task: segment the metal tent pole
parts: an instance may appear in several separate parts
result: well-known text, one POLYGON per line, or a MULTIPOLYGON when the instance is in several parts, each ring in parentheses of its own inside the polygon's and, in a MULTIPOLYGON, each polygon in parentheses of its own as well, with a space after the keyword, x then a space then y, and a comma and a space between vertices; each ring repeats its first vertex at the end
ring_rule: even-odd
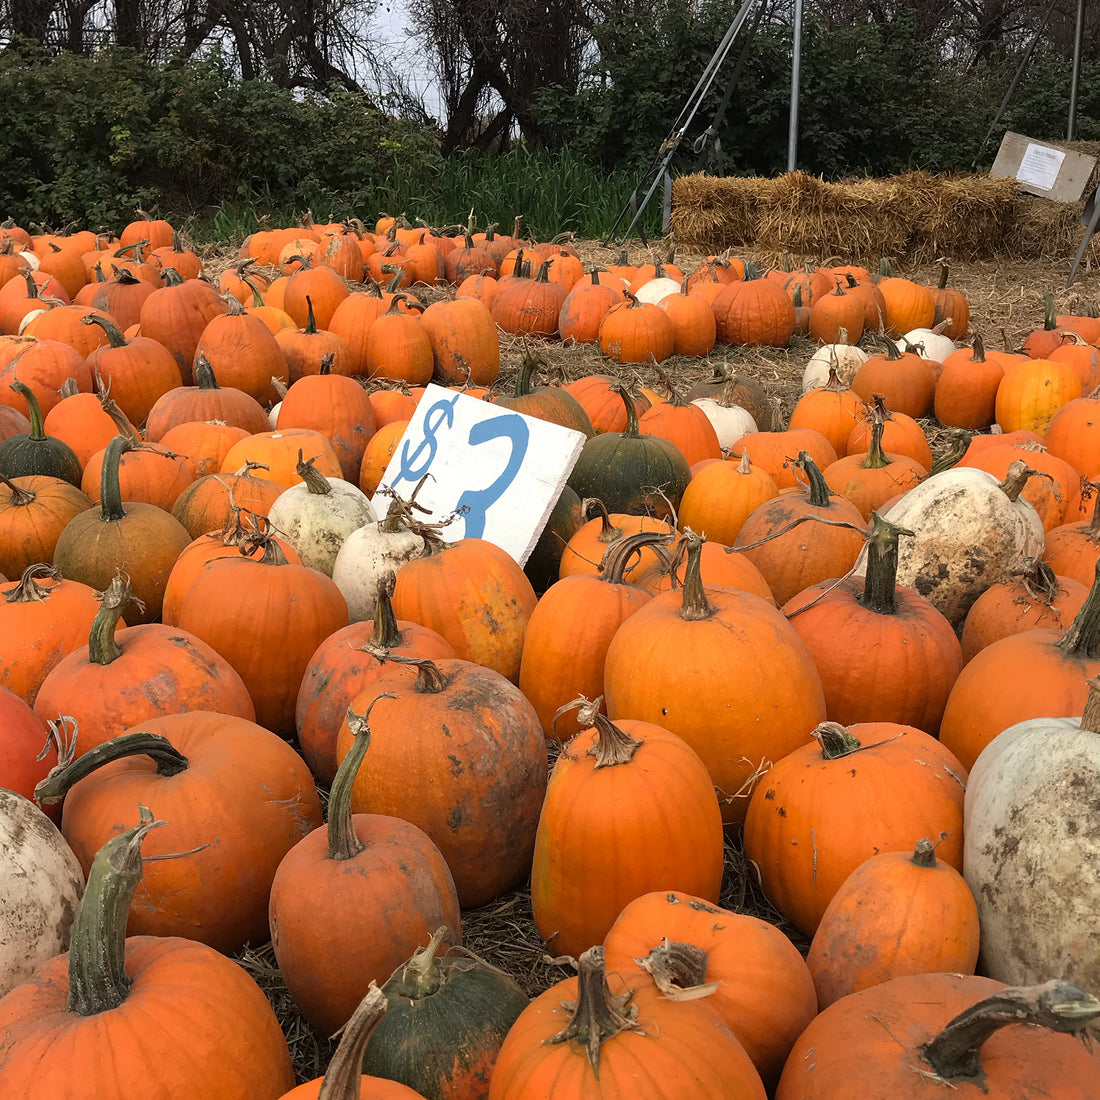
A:
POLYGON ((803 0, 794 0, 794 15, 792 48, 791 93, 788 141, 787 170, 794 171, 797 163, 800 77, 803 11, 803 0))
POLYGON ((1084 26, 1085 0, 1078 0, 1073 53, 1067 133, 1067 140, 1074 140, 1077 108, 1078 90, 1080 73, 1084 26))

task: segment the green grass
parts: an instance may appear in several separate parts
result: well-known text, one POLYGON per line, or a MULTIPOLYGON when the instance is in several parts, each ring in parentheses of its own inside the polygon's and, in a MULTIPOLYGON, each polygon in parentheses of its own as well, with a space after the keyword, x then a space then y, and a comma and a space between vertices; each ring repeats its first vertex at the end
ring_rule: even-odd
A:
MULTIPOLYGON (((322 221, 361 217, 370 227, 381 212, 404 213, 412 221, 418 217, 436 226, 465 222, 472 206, 479 227, 495 221, 508 233, 515 215, 522 213, 527 231, 541 240, 569 230, 583 238, 605 237, 628 202, 638 178, 626 169, 603 174, 566 150, 556 155, 519 146, 500 157, 463 151, 441 161, 441 170, 426 177, 412 175, 367 182, 353 195, 318 190, 305 196, 315 219, 322 221)), ((273 225, 292 225, 302 210, 287 208, 272 196, 259 195, 247 202, 226 203, 190 216, 184 227, 198 242, 238 241, 257 228, 262 215, 273 225)), ((659 196, 655 196, 642 227, 647 235, 659 233, 659 196)))

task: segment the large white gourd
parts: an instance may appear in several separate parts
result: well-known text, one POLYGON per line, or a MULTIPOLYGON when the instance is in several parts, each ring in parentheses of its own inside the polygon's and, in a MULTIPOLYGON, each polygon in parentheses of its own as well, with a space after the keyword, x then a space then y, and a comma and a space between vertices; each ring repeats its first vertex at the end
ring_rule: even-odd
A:
POLYGON ((1032 506, 1018 495, 1027 479, 1026 463, 1014 462, 1004 483, 985 471, 958 466, 935 475, 908 491, 884 516, 889 521, 914 533, 900 543, 897 582, 913 589, 930 601, 959 631, 970 607, 982 592, 1024 566, 1027 559, 1041 557, 1045 541, 1042 522, 1032 506))
POLYGON ((913 346, 907 350, 913 350, 922 358, 942 364, 950 354, 958 350, 957 344, 948 337, 933 329, 925 328, 918 328, 904 334, 903 341, 913 346))
POLYGON ((835 369, 841 382, 848 386, 861 366, 870 358, 867 353, 857 346, 841 342, 823 345, 811 357, 803 373, 802 386, 803 393, 828 383, 830 368, 835 369))
POLYGON ((964 868, 966 878, 977 901, 980 916, 982 973, 1013 986, 1064 977, 1088 989, 1100 989, 1100 801, 1100 679, 1093 679, 1083 718, 1036 718, 1016 724, 998 735, 982 752, 970 773, 965 800, 964 868))
POLYGON ((349 608, 349 619, 351 623, 373 619, 379 582, 388 571, 398 572, 405 563, 423 555, 426 541, 422 535, 410 529, 404 521, 408 506, 395 499, 384 521, 367 524, 348 536, 337 555, 331 577, 344 596, 349 608))
POLYGON ((692 403, 702 409, 716 432, 721 449, 727 452, 744 435, 757 432, 758 428, 752 415, 745 409, 737 405, 724 405, 713 398, 696 398, 692 403))
POLYGON ((84 876, 79 862, 52 821, 24 796, 0 787, 0 997, 28 978, 41 962, 67 951, 73 922, 84 888, 84 876))
POLYGON ((370 501, 358 487, 344 480, 325 477, 313 467, 312 462, 299 460, 297 470, 302 482, 287 489, 273 502, 269 514, 269 521, 301 558, 303 564, 331 576, 338 553, 348 537, 366 524, 376 524, 378 518, 370 501))

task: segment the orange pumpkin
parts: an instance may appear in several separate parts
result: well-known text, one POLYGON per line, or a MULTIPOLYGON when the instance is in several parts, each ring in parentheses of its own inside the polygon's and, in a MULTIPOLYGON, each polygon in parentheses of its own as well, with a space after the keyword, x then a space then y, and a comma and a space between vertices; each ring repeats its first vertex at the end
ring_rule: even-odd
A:
POLYGON ((710 540, 729 546, 734 544, 747 518, 761 505, 779 495, 778 487, 766 471, 754 468, 746 453, 738 464, 717 461, 700 470, 690 481, 681 500, 677 521, 681 531, 689 528, 697 530, 710 540))

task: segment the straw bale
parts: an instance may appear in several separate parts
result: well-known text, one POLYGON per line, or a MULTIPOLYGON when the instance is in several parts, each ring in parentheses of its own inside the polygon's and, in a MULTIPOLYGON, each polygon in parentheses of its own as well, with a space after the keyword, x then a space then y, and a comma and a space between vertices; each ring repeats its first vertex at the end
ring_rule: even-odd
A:
POLYGON ((756 237, 757 207, 773 185, 770 179, 731 177, 717 179, 698 173, 675 179, 673 186, 673 205, 671 227, 677 241, 689 245, 695 244, 714 251, 751 244, 756 237))
MULTIPOLYGON (((1016 259, 1029 260, 1063 259, 1074 257, 1086 230, 1081 218, 1085 205, 1084 201, 1068 203, 1056 202, 1024 194, 1021 199, 1020 208, 1005 249, 1006 254, 1016 259)), ((1093 236, 1085 257, 1095 262, 1100 262, 1100 233, 1093 236)))
POLYGON ((934 185, 923 192, 926 199, 913 223, 907 254, 908 262, 927 263, 941 257, 962 260, 992 258, 1006 250, 1015 226, 1021 202, 1019 189, 1012 179, 967 175, 933 178, 934 185))

